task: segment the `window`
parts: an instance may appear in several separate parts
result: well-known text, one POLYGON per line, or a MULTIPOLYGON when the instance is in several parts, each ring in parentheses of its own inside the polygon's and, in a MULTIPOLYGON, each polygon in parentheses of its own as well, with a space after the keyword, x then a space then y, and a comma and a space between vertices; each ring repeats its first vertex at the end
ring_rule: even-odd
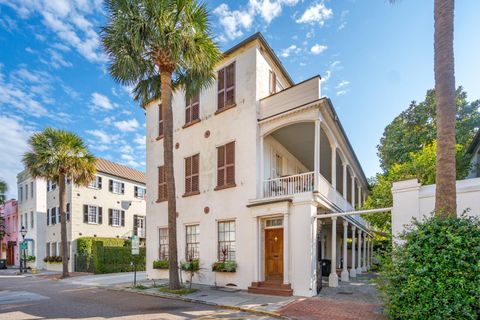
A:
POLYGON ((113 180, 109 180, 109 191, 118 194, 124 194, 124 183, 123 183, 119 181, 113 180))
POLYGON ((52 256, 57 256, 57 244, 56 242, 52 242, 51 244, 50 242, 51 248, 51 250, 50 248, 52 256))
POLYGON ((50 209, 47 209, 47 225, 51 224, 50 223, 50 213, 51 215, 50 209))
POLYGON ((23 200, 23 187, 20 187, 19 190, 19 199, 21 203, 23 200))
POLYGON ((231 107, 235 106, 235 61, 233 63, 226 67, 218 71, 218 103, 217 107, 218 111, 231 107))
POLYGON ((270 219, 266 220, 266 227, 268 228, 277 227, 281 227, 283 224, 283 219, 281 218, 277 218, 273 219, 270 219))
POLYGON ((133 234, 139 237, 140 238, 145 238, 145 218, 144 216, 134 215, 133 226, 133 234))
POLYGON ((95 179, 90 182, 88 186, 89 188, 100 189, 102 188, 102 177, 98 176, 95 176, 95 179))
POLYGON ((146 190, 146 189, 142 187, 134 186, 134 196, 138 198, 144 199, 145 198, 146 190))
POLYGON ((283 174, 283 159, 281 155, 275 152, 274 151, 273 168, 272 173, 273 177, 277 178, 282 176, 283 174))
POLYGON ((166 201, 167 197, 167 189, 165 173, 164 166, 160 166, 159 168, 158 166, 158 197, 157 202, 164 201, 166 201))
POLYGON ((163 124, 163 120, 162 107, 163 106, 159 105, 158 112, 159 116, 158 121, 158 137, 159 139, 163 137, 164 131, 163 124))
POLYGON ((169 256, 168 239, 168 228, 164 227, 165 228, 159 228, 159 259, 162 260, 167 260, 169 256))
POLYGON ((109 209, 109 225, 114 226, 125 226, 125 211, 117 209, 109 209))
POLYGON ((28 184, 26 184, 25 187, 25 200, 28 200, 29 193, 28 190, 28 184))
POLYGON ((199 106, 200 108, 199 99, 199 95, 198 93, 189 99, 186 99, 185 120, 185 125, 197 122, 199 119, 199 106))
POLYGON ((51 251, 50 244, 48 241, 46 244, 46 256, 50 256, 51 254, 50 255, 51 251))
POLYGON ((56 182, 50 181, 50 179, 47 183, 47 191, 52 191, 56 189, 56 182))
POLYGON ((95 206, 91 205, 84 205, 84 223, 93 224, 102 224, 102 207, 95 206))
POLYGON ((21 224, 24 228, 28 230, 28 219, 27 215, 29 214, 25 213, 21 215, 21 224))
POLYGON ((192 260, 199 259, 199 225, 188 225, 190 226, 186 226, 186 259, 187 261, 192 260))
POLYGON ((33 228, 34 228, 34 213, 32 210, 30 213, 30 227, 33 228))
POLYGON ((235 221, 219 221, 218 224, 218 257, 219 261, 236 260, 236 250, 235 241, 236 237, 235 230, 235 221))
POLYGON ((199 154, 189 157, 185 158, 185 192, 184 196, 199 194, 199 154))
POLYGON ((217 185, 216 190, 235 186, 235 142, 231 142, 227 144, 219 147, 217 147, 217 185))
POLYGON ((34 194, 34 185, 33 181, 31 182, 30 183, 30 188, 31 198, 33 198, 34 194))
POLYGON ((61 212, 60 207, 57 207, 56 211, 57 219, 56 218, 57 223, 60 223, 61 222, 60 218, 61 220, 61 212))
POLYGON ((55 225, 57 223, 56 219, 57 215, 56 216, 57 207, 56 209, 55 207, 50 209, 51 211, 50 210, 51 225, 55 225))

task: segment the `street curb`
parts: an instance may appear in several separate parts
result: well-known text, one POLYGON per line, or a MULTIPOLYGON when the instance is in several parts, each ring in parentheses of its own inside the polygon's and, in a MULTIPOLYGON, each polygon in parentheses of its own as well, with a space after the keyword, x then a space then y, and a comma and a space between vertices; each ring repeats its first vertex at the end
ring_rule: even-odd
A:
POLYGON ((110 287, 106 290, 129 292, 158 297, 174 300, 178 300, 187 302, 200 304, 214 306, 222 308, 229 309, 251 313, 256 314, 269 316, 281 319, 291 320, 295 318, 286 317, 274 312, 265 311, 261 310, 257 310, 236 306, 220 304, 197 299, 189 298, 178 295, 166 295, 142 291, 140 290, 136 290, 128 288, 114 288, 110 287))

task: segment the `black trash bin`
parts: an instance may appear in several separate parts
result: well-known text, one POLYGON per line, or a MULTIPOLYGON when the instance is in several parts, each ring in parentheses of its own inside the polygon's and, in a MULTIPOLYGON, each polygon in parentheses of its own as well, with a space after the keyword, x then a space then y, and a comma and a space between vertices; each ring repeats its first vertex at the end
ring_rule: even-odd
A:
POLYGON ((7 260, 5 259, 0 259, 0 269, 7 269, 7 260))
POLYGON ((320 260, 322 267, 322 276, 329 276, 331 272, 331 260, 327 259, 324 259, 320 260))

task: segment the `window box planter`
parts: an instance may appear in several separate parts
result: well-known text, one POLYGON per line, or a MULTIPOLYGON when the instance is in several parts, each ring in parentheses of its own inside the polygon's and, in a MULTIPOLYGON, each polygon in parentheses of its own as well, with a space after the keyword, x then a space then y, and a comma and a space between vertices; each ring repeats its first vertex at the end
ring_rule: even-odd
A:
POLYGON ((154 260, 153 263, 153 269, 159 269, 168 270, 169 268, 169 260, 154 260))
POLYGON ((199 271, 200 267, 200 263, 198 259, 194 260, 181 262, 180 268, 184 271, 193 272, 199 271))
POLYGON ((237 263, 234 261, 227 261, 223 262, 219 261, 212 264, 212 271, 215 272, 227 272, 232 273, 236 272, 237 267, 237 263))
POLYGON ((62 262, 62 257, 60 256, 48 256, 44 258, 44 262, 51 264, 61 264, 62 262))

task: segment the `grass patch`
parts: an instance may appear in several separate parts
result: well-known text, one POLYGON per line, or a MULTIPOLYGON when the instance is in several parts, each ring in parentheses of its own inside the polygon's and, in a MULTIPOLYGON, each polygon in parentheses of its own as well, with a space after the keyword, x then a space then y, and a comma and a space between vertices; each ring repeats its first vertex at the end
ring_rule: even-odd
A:
POLYGON ((134 287, 134 288, 138 290, 145 290, 149 288, 150 287, 145 286, 141 284, 139 284, 134 287))
POLYGON ((180 295, 184 295, 196 292, 197 290, 197 289, 185 287, 175 290, 171 290, 168 286, 162 286, 158 288, 158 290, 159 292, 172 294, 180 295))

